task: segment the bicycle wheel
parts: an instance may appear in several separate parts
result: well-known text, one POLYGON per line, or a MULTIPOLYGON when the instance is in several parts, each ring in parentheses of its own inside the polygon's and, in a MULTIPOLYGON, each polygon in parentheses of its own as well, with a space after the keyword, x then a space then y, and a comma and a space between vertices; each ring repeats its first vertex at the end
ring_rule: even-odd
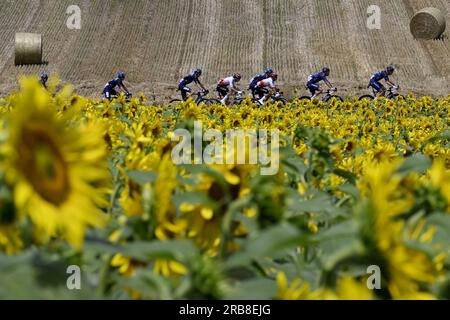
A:
POLYGON ((312 99, 308 96, 301 96, 301 97, 297 99, 301 100, 310 100, 312 99))
POLYGON ((221 104, 221 101, 217 99, 213 99, 215 98, 211 99, 206 99, 203 101, 201 102, 203 102, 208 106, 215 104, 221 104))
POLYGON ((233 103, 232 104, 232 105, 236 105, 241 106, 245 100, 246 99, 235 99, 233 103))
POLYGON ((177 106, 175 105, 179 105, 177 104, 183 101, 179 99, 174 99, 169 102, 169 106, 173 108, 177 106))
POLYGON ((284 98, 274 98, 273 100, 276 102, 280 102, 284 105, 288 103, 288 101, 284 98))
POLYGON ((358 100, 361 101, 365 99, 367 99, 371 101, 375 100, 373 99, 375 98, 371 95, 365 95, 361 96, 358 100))
POLYGON ((324 102, 328 102, 332 100, 334 98, 339 101, 342 102, 344 101, 342 97, 338 96, 334 95, 336 96, 331 96, 325 99, 324 102))
POLYGON ((391 99, 395 100, 396 98, 401 97, 404 101, 406 98, 406 97, 402 95, 398 94, 394 94, 396 95, 393 95, 391 99))

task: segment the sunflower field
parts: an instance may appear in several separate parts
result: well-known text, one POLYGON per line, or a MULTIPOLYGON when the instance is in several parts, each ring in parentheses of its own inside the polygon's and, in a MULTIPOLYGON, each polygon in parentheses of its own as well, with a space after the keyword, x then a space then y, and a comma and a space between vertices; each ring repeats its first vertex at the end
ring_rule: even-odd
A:
POLYGON ((57 299, 450 299, 450 98, 409 97, 392 100, 329 102, 296 100, 286 105, 268 102, 263 108, 247 100, 241 106, 197 105, 191 100, 168 106, 149 106, 143 94, 127 103, 124 95, 111 102, 90 99, 73 94, 70 86, 61 87, 54 78, 47 92, 33 78, 22 78, 20 90, 0 100, 0 298, 57 299), (278 173, 271 176, 260 175, 259 165, 177 165, 172 161, 173 133, 178 127, 192 132, 194 121, 202 121, 204 126, 224 132, 228 129, 277 129, 280 133, 280 160, 278 173), (82 286, 73 291, 68 286, 68 266, 79 266, 82 286))

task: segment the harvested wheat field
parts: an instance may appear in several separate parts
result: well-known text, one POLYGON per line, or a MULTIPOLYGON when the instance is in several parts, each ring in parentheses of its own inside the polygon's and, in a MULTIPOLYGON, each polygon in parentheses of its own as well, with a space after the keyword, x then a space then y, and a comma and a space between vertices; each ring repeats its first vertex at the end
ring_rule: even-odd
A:
MULTIPOLYGON (((272 300, 450 300, 450 43, 440 12, 450 13, 449 0, 379 0, 382 30, 367 29, 369 0, 202 0, 169 1, 107 0, 0 0, 0 193, 0 299, 63 300, 174 300, 171 304, 157 304, 167 319, 227 317, 227 309, 190 309, 192 299, 202 304, 212 300, 247 300, 230 306, 230 315, 276 319, 289 310, 286 303, 270 310, 272 300), (243 97, 241 91, 230 100, 215 101, 212 90, 222 91, 233 82, 229 78, 216 88, 217 79, 239 71, 246 80, 270 66, 280 75, 277 83, 284 93, 267 91, 262 98, 243 97), (179 79, 194 68, 203 68, 202 82, 212 91, 198 93, 197 100, 173 101, 179 79), (322 100, 304 96, 307 75, 329 65, 338 96, 330 89, 322 100), (392 80, 396 83, 386 97, 367 96, 369 76, 392 63, 397 67, 392 80), (82 8, 80 30, 67 29, 67 7, 76 3, 82 8), (105 99, 100 99, 104 84, 119 71, 118 77, 105 88, 105 99), (441 9, 424 11, 412 22, 416 12, 429 5, 441 9), (127 93, 114 97, 113 86, 120 86, 127 93), (20 61, 44 61, 39 65, 20 65, 20 61), (42 77, 36 76, 44 71, 61 77, 42 77), (120 84, 126 71, 125 81, 133 96, 120 84), (411 31, 420 37, 440 40, 414 40, 411 31), (249 299, 264 300, 253 304, 249 299)), ((275 75, 258 83, 274 89, 275 75)), ((330 310, 336 316, 336 306, 320 308, 314 303, 312 311, 330 310)), ((132 309, 100 307, 101 312, 132 309)), ((297 314, 305 306, 289 304, 297 314)))
POLYGON ((44 70, 59 74, 63 81, 73 83, 79 94, 100 97, 102 86, 118 70, 127 71, 130 89, 136 93, 142 91, 152 99, 165 101, 176 94, 175 87, 180 77, 194 67, 204 68, 206 85, 212 89, 218 78, 233 72, 241 72, 246 81, 267 66, 275 68, 280 75, 279 83, 289 95, 306 93, 303 85, 307 75, 326 65, 332 68, 331 78, 344 96, 365 93, 368 80, 371 74, 389 63, 395 64, 398 68, 395 78, 404 91, 412 91, 419 94, 446 95, 450 86, 450 43, 447 30, 442 40, 422 41, 414 40, 408 25, 415 12, 430 5, 438 8, 448 16, 450 4, 447 0, 379 0, 382 13, 382 30, 370 30, 366 27, 367 9, 373 2, 368 0, 337 1, 309 0, 229 0, 225 1, 215 0, 164 1, 146 0, 123 1, 119 0, 92 1, 84 0, 28 0, 0 1, 0 95, 4 96, 17 86, 17 75, 37 73, 44 70), (44 44, 44 65, 14 67, 14 36, 16 32, 42 33, 44 44), (67 7, 74 4, 79 5, 82 12, 82 30, 70 30, 66 27, 67 7))

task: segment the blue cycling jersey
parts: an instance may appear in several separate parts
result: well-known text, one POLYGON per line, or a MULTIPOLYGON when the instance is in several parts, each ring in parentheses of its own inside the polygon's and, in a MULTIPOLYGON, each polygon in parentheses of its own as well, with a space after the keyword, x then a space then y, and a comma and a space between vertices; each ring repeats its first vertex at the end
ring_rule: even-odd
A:
POLYGON ((389 76, 385 69, 381 71, 376 73, 371 77, 371 81, 375 81, 377 82, 383 79, 387 81, 389 81, 389 76))
POLYGON ((193 82, 198 83, 199 81, 198 77, 193 74, 189 74, 182 79, 180 83, 181 84, 185 86, 193 82))
POLYGON ((108 82, 106 86, 111 89, 113 89, 117 86, 122 86, 123 84, 122 80, 118 78, 116 78, 108 82))
POLYGON ((315 84, 321 81, 329 81, 323 72, 318 72, 320 73, 313 74, 308 77, 308 83, 311 84, 315 84))
POLYGON ((269 78, 269 76, 265 73, 263 74, 261 74, 256 76, 252 79, 250 83, 252 84, 255 83, 255 84, 258 83, 258 82, 269 78))

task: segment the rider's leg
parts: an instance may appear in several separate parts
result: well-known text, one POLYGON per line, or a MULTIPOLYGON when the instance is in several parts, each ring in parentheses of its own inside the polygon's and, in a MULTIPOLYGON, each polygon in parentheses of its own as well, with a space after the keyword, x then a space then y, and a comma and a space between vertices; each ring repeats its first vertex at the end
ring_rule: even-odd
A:
POLYGON ((105 99, 110 100, 111 100, 111 95, 110 91, 105 89, 103 92, 104 94, 105 99))
POLYGON ((322 93, 322 90, 319 85, 311 83, 307 85, 310 90, 311 94, 311 99, 313 99, 317 97, 318 95, 322 93))
POLYGON ((261 89, 261 93, 263 94, 262 98, 257 101, 262 105, 264 104, 264 103, 268 98, 270 94, 269 94, 268 90, 264 89, 261 89))
POLYGON ((252 95, 252 99, 256 99, 257 95, 256 92, 256 88, 253 86, 249 86, 249 90, 250 90, 252 95))
POLYGON ((376 81, 371 81, 370 84, 370 86, 374 89, 376 93, 376 97, 381 97, 385 95, 385 88, 380 82, 376 81))
POLYGON ((113 89, 109 89, 105 91, 108 92, 104 95, 107 95, 107 99, 109 99, 110 101, 114 100, 112 99, 118 96, 117 91, 113 89))
POLYGON ((323 90, 324 89, 319 89, 319 91, 318 89, 312 97, 312 99, 316 98, 317 97, 321 94, 322 94, 323 90))
POLYGON ((187 87, 183 87, 181 90, 182 100, 185 101, 189 98, 191 90, 187 87))
POLYGON ((229 96, 228 94, 226 95, 221 99, 221 103, 224 105, 228 105, 228 100, 229 96))
POLYGON ((227 105, 227 101, 229 96, 228 93, 228 88, 219 86, 218 85, 217 90, 219 95, 219 99, 220 99, 222 104, 227 105))

